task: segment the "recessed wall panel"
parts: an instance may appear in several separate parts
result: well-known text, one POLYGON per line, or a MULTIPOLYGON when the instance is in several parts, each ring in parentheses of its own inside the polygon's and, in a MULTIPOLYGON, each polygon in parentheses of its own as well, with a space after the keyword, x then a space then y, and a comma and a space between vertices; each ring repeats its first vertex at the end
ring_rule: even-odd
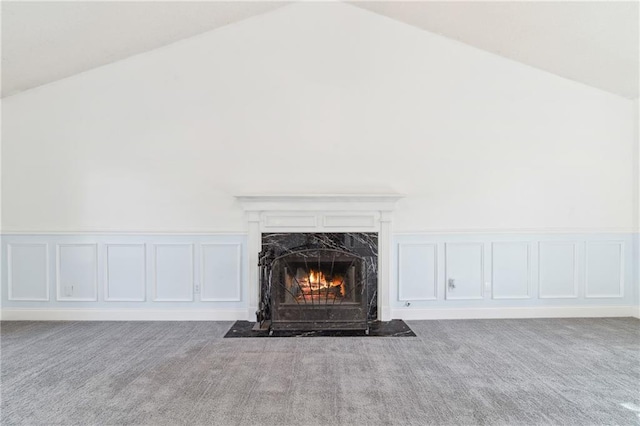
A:
POLYGON ((403 301, 436 300, 437 267, 437 250, 435 244, 399 244, 398 249, 398 300, 403 301))
POLYGON ((8 250, 8 300, 37 301, 49 301, 49 293, 48 254, 48 248, 47 244, 39 244, 10 244, 7 246, 8 250))
POLYGON ((573 242, 541 242, 539 245, 539 298, 573 298, 577 297, 577 252, 577 245, 573 242))
POLYGON ((450 300, 458 300, 481 299, 483 296, 483 243, 447 243, 445 256, 446 278, 445 282, 446 292, 446 298, 450 300))
POLYGON ((110 301, 145 301, 146 265, 145 244, 116 244, 116 245, 106 245, 106 259, 105 266, 106 270, 105 283, 105 300, 110 301))
POLYGON ((238 244, 202 244, 202 288, 201 301, 241 301, 241 246, 238 244))
POLYGON ((61 244, 57 246, 57 299, 63 301, 96 301, 98 297, 97 290, 97 244, 61 244))
POLYGON ((154 301, 193 301, 193 244, 156 244, 154 248, 154 301))
POLYGON ((525 242, 501 242, 492 244, 492 297, 495 299, 520 299, 529 297, 529 278, 530 274, 529 245, 525 242))
POLYGON ((588 242, 586 246, 586 297, 592 298, 605 297, 603 298, 619 297, 623 296, 623 242, 588 242))

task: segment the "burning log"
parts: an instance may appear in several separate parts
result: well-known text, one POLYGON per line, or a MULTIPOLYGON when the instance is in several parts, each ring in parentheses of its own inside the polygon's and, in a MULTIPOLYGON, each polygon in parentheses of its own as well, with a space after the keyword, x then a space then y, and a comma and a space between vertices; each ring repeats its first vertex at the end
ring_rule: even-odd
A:
POLYGON ((311 288, 309 292, 304 292, 307 294, 318 295, 316 294, 325 295, 332 295, 335 297, 339 296, 341 293, 340 289, 341 290, 340 286, 331 286, 333 287, 315 288, 311 288))

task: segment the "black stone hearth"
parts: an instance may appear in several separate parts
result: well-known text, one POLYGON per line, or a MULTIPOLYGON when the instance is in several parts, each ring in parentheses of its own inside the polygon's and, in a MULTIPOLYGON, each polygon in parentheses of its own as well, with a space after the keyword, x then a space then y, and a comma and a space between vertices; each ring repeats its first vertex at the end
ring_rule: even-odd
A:
POLYGON ((223 338, 271 337, 415 337, 415 334, 403 320, 392 320, 387 322, 374 321, 369 324, 369 332, 368 336, 363 330, 324 330, 306 331, 284 330, 275 330, 270 333, 269 328, 259 329, 254 322, 246 321, 236 321, 223 338))
POLYGON ((257 319, 261 327, 269 323, 271 332, 290 333, 328 331, 352 331, 358 333, 368 330, 370 324, 377 319, 377 299, 378 237, 376 233, 263 233, 262 238, 262 250, 260 254, 260 303, 257 319))

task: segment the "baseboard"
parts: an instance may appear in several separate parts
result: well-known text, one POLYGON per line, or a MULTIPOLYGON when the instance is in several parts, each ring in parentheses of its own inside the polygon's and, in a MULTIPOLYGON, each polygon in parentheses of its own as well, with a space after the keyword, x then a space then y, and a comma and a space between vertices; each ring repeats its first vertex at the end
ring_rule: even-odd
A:
POLYGON ((40 321, 226 321, 245 320, 247 315, 246 309, 228 310, 145 310, 123 309, 119 310, 109 309, 41 309, 19 308, 3 308, 1 312, 1 319, 5 321, 19 321, 23 320, 40 321))
POLYGON ((638 307, 634 306, 567 306, 563 307, 520 307, 498 308, 442 308, 424 309, 398 308, 392 309, 392 318, 396 319, 411 320, 456 319, 496 319, 519 318, 563 318, 596 317, 639 317, 638 307))
MULTIPOLYGON (((64 309, 3 308, 0 317, 4 321, 20 321, 24 320, 37 321, 226 321, 245 320, 247 315, 246 309, 228 310, 162 310, 64 309)), ((463 319, 552 318, 590 317, 631 317, 640 318, 640 308, 636 306, 610 306, 574 307, 467 308, 443 308, 425 309, 391 308, 391 317, 395 319, 412 320, 463 319)))

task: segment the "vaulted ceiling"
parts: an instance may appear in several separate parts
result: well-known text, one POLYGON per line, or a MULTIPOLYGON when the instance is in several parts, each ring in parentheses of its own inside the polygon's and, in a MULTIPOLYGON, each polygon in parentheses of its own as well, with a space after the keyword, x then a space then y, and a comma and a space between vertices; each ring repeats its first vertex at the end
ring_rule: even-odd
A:
POLYGON ((422 2, 365 2, 355 3, 359 6, 389 17, 462 42, 588 85, 630 98, 638 98, 639 68, 639 2, 557 1, 514 1, 478 2, 474 1, 422 2))
POLYGON ((221 27, 284 6, 282 2, 257 2, 227 1, 223 2, 101 1, 40 2, 20 1, 12 2, 2 1, 2 95, 6 96, 79 73, 221 27))
MULTIPOLYGON (((639 2, 587 2, 563 1, 556 2, 412 1, 357 1, 350 4, 407 24, 415 26, 467 44, 594 87, 629 98, 638 98, 639 2)), ((219 27, 286 6, 288 2, 108 2, 88 1, 66 2, 12 2, 2 1, 2 94, 7 96, 169 44, 219 27)))

